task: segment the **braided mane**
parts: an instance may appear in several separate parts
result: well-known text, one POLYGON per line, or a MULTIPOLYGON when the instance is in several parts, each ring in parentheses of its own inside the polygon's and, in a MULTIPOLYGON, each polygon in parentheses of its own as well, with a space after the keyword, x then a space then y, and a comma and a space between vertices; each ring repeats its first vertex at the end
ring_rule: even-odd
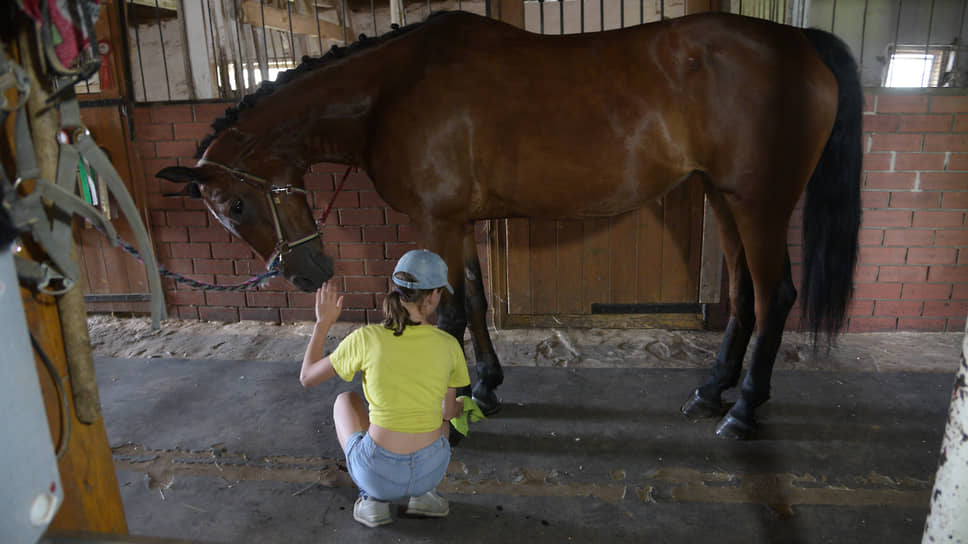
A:
POLYGON ((325 54, 319 57, 302 56, 300 65, 279 74, 275 81, 263 81, 255 91, 243 97, 237 105, 227 108, 224 114, 213 122, 211 126, 213 132, 205 137, 200 143, 196 152, 195 158, 199 160, 215 138, 222 132, 236 123, 241 112, 255 107, 260 99, 273 93, 280 87, 326 64, 330 60, 343 58, 362 50, 409 32, 432 19, 452 13, 448 11, 433 12, 425 21, 415 23, 402 27, 392 24, 392 30, 375 38, 368 37, 364 34, 359 35, 359 40, 347 46, 340 47, 335 45, 325 54))

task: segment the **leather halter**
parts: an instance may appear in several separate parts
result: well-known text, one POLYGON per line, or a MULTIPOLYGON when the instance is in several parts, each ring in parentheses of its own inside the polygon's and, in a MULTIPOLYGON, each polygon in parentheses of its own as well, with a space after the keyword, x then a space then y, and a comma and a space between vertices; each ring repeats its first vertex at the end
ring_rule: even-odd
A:
POLYGON ((282 263, 282 258, 296 247, 320 237, 320 233, 318 229, 313 233, 291 241, 286 240, 281 224, 277 207, 279 195, 283 194, 288 195, 295 193, 308 194, 305 189, 291 184, 280 187, 273 184, 268 180, 245 171, 231 167, 209 159, 201 159, 198 164, 210 164, 234 175, 240 181, 264 191, 266 197, 269 203, 276 237, 276 245, 267 263, 267 269, 275 269, 282 263))

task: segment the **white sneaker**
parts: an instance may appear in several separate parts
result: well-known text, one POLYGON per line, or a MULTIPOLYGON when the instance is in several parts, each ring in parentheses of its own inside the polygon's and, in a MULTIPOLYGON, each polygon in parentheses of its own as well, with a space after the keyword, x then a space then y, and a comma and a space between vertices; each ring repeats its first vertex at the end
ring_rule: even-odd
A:
POLYGON ((431 517, 446 517, 449 513, 449 502, 434 491, 430 491, 422 495, 409 498, 406 514, 411 515, 431 517))
POLYGON ((365 495, 361 495, 355 502, 353 512, 353 519, 364 525, 372 528, 391 523, 392 519, 388 502, 380 501, 365 495))

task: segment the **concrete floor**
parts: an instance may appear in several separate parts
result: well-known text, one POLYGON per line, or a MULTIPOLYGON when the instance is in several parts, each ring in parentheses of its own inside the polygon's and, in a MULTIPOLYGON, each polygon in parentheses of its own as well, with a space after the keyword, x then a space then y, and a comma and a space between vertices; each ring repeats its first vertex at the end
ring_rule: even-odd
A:
MULTIPOLYGON (((299 362, 227 361, 150 358, 96 358, 105 418, 131 534, 212 542, 660 542, 681 543, 712 539, 719 543, 916 542, 922 533, 959 350, 920 350, 913 344, 886 368, 905 369, 905 356, 917 360, 917 367, 945 368, 949 356, 951 371, 932 372, 777 369, 773 379, 772 400, 760 410, 760 432, 755 440, 735 444, 714 438, 714 420, 691 423, 678 414, 678 407, 707 371, 689 368, 605 368, 506 367, 502 412, 471 427, 471 435, 453 450, 452 465, 439 489, 451 502, 451 516, 440 521, 397 517, 390 526, 369 530, 351 519, 356 490, 346 475, 332 425, 331 402, 340 391, 360 387, 335 380, 309 391, 297 383, 299 362)), ((853 368, 848 360, 818 368, 853 368)))

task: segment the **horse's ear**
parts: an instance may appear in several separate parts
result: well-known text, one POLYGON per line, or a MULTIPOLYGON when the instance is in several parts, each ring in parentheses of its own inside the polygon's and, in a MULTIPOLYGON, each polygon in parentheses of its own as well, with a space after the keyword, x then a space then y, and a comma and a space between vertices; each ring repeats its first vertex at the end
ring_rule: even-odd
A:
POLYGON ((201 198, 201 193, 199 187, 199 179, 194 168, 176 166, 178 167, 167 167, 156 173, 156 177, 177 183, 185 183, 186 185, 182 190, 175 193, 166 193, 162 196, 186 196, 192 198, 201 198))
POLYGON ((187 167, 177 166, 167 167, 156 173, 156 177, 177 183, 200 182, 196 169, 187 167))

